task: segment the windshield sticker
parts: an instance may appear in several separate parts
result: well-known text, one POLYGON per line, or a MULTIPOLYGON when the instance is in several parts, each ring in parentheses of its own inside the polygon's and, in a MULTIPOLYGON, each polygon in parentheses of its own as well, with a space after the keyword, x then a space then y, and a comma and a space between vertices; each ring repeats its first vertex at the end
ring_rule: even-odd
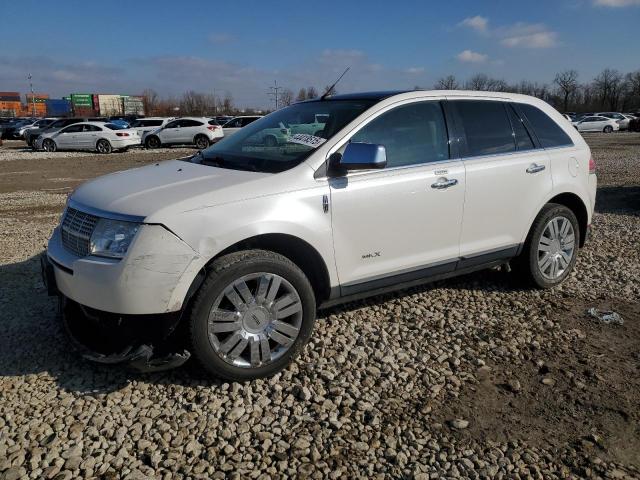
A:
POLYGON ((288 138, 289 142, 308 146, 314 148, 318 147, 324 143, 327 140, 324 138, 309 134, 303 134, 300 133, 292 135, 288 138))

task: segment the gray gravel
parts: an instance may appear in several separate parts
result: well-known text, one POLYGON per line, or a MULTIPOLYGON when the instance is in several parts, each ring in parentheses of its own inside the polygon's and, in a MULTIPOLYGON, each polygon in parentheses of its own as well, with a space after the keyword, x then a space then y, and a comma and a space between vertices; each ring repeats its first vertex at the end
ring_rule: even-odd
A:
MULTIPOLYGON (((517 288, 506 273, 491 271, 364 301, 321 313, 312 340, 294 365, 273 378, 245 384, 210 381, 188 367, 165 373, 142 375, 90 365, 73 354, 55 318, 55 302, 47 297, 40 282, 37 257, 57 221, 65 196, 50 192, 20 191, 0 194, 0 457, 0 480, 27 478, 106 478, 110 479, 177 478, 414 478, 563 478, 574 477, 639 478, 639 459, 623 461, 597 448, 586 454, 572 443, 552 448, 518 435, 505 439, 471 435, 478 418, 441 417, 441 413, 501 365, 517 371, 531 365, 545 344, 562 344, 575 349, 576 333, 567 331, 555 313, 561 301, 592 305, 605 299, 614 305, 640 298, 640 205, 612 203, 595 214, 593 240, 581 253, 575 272, 563 286, 544 292, 517 288)), ((601 176, 612 189, 640 187, 640 135, 627 134, 624 149, 603 134, 590 137, 601 176), (615 172, 622 163, 628 171, 623 177, 615 172)), ((516 379, 507 385, 512 395, 522 395, 523 386, 516 379)), ((554 389, 553 382, 540 383, 546 376, 537 381, 537 388, 554 389)), ((12 157, 0 148, 0 159, 12 157)), ((638 320, 625 318, 625 325, 638 320)))

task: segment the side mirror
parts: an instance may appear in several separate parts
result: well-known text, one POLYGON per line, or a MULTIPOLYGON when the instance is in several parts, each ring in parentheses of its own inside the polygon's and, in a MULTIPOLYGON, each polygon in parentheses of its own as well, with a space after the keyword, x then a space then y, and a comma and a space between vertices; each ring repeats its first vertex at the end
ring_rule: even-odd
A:
POLYGON ((330 158, 330 171, 336 176, 344 175, 347 171, 358 170, 381 169, 386 167, 387 162, 386 155, 386 150, 383 145, 363 143, 349 143, 342 155, 338 153, 333 154, 330 158))

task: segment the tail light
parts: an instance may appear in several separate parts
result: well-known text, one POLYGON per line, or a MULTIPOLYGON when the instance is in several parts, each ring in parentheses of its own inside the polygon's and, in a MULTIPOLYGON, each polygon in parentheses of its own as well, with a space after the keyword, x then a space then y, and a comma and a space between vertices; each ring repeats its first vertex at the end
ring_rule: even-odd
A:
POLYGON ((126 137, 130 136, 130 134, 126 132, 116 132, 116 135, 120 137, 126 137))
POLYGON ((591 156, 589 160, 589 173, 591 174, 595 174, 596 172, 596 164, 593 158, 593 156, 591 156))
POLYGON ((221 127, 217 125, 209 125, 211 126, 207 126, 208 130, 213 131, 221 127))

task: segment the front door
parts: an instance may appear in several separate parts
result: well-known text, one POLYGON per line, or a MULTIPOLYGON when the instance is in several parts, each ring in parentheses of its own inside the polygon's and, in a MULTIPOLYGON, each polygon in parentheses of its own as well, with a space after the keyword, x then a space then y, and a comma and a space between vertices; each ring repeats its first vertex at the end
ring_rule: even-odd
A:
POLYGON ((450 158, 447 128, 440 101, 415 101, 389 110, 376 117, 353 135, 349 141, 385 145, 388 163, 385 169, 353 172, 345 176, 330 179, 331 205, 335 258, 343 296, 363 290, 380 287, 432 273, 442 273, 454 270, 459 253, 459 240, 465 189, 464 167, 461 161, 450 158))

